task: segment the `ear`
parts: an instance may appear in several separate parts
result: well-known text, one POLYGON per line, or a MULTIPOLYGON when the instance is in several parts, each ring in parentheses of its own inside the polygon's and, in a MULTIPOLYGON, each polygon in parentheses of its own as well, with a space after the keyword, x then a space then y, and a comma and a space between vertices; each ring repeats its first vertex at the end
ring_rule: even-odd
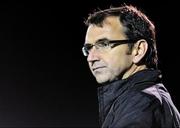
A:
POLYGON ((138 40, 135 44, 133 48, 132 55, 133 53, 133 63, 137 64, 138 63, 140 62, 145 55, 146 53, 148 48, 148 44, 146 40, 142 39, 140 40, 138 40))

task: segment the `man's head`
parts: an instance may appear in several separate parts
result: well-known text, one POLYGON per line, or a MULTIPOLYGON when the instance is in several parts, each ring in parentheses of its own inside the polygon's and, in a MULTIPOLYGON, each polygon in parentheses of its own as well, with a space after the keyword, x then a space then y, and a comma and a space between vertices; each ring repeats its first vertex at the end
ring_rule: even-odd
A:
POLYGON ((98 83, 104 83, 113 81, 118 79, 122 79, 126 78, 137 71, 146 68, 157 68, 157 55, 155 39, 155 30, 154 26, 146 16, 141 12, 132 6, 127 5, 117 8, 112 8, 105 10, 97 12, 89 16, 86 22, 88 26, 86 35, 85 42, 83 49, 84 55, 86 55, 89 66, 98 83))

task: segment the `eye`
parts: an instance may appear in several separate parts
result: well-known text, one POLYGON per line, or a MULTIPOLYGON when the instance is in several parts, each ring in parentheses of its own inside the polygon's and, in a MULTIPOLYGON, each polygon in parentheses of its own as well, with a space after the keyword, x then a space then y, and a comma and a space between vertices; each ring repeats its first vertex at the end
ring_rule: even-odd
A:
POLYGON ((89 51, 93 46, 92 44, 85 44, 84 46, 85 50, 89 51))
POLYGON ((104 41, 100 41, 96 43, 96 46, 99 48, 104 48, 109 47, 109 41, 107 40, 102 40, 104 41))

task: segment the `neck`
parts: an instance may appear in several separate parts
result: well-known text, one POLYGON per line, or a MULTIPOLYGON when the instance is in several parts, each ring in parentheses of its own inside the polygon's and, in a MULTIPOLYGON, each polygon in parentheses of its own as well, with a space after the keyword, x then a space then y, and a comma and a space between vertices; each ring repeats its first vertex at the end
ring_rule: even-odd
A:
POLYGON ((134 64, 133 64, 130 69, 126 71, 122 78, 123 79, 125 79, 137 72, 148 68, 147 67, 146 65, 142 65, 138 66, 134 64))

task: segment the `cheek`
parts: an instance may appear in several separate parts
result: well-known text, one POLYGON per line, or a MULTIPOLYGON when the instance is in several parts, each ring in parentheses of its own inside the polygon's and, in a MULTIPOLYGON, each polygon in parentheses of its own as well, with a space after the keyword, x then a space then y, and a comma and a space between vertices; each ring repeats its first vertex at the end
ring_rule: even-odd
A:
POLYGON ((109 67, 111 68, 115 68, 121 66, 123 61, 124 60, 120 59, 120 57, 110 57, 112 58, 107 61, 109 62, 107 62, 109 67))
POLYGON ((115 74, 119 72, 121 72, 129 68, 132 62, 129 56, 127 55, 125 56, 121 56, 123 57, 118 56, 120 57, 115 57, 111 59, 110 60, 108 64, 110 64, 108 66, 111 71, 112 69, 112 72, 117 72, 115 74))
POLYGON ((107 68, 107 72, 111 74, 112 76, 116 76, 118 73, 120 69, 121 65, 120 61, 118 61, 120 60, 116 58, 113 58, 109 59, 105 61, 106 63, 107 68))

